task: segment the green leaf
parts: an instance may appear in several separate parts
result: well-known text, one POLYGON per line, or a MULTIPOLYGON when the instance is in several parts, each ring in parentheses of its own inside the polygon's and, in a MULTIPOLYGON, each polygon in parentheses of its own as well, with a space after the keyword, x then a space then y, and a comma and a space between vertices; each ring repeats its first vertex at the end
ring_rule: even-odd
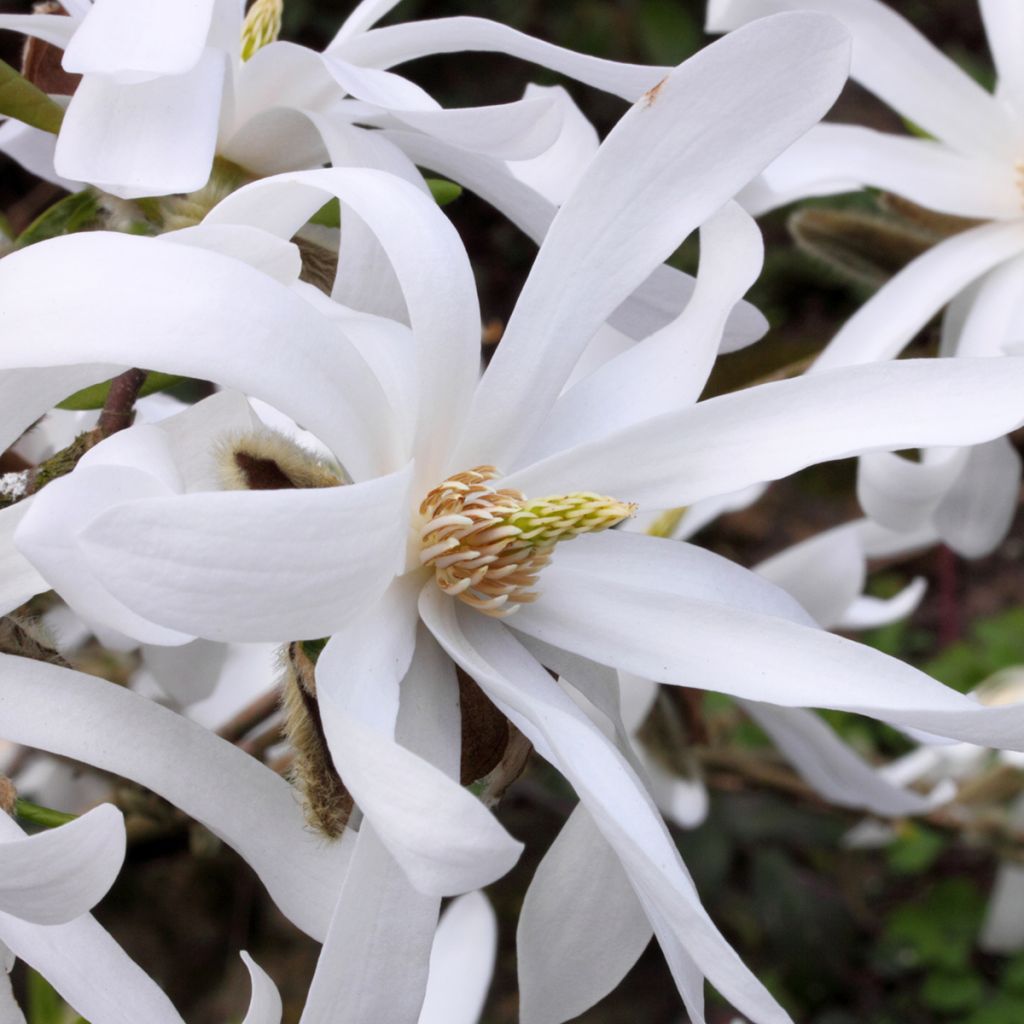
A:
POLYGON ((436 203, 440 206, 446 206, 461 196, 463 190, 461 186, 456 183, 444 179, 430 178, 425 178, 426 183, 436 203))
POLYGON ((38 129, 55 134, 59 131, 64 115, 64 109, 45 93, 25 78, 16 69, 0 59, 0 114, 13 118, 38 129))
POLYGON ((58 994, 44 977, 30 967, 27 972, 27 1024, 63 1024, 65 1017, 65 1005, 58 994))
POLYGON ((969 962, 975 938, 984 912, 985 900, 975 884, 965 878, 946 879, 935 885, 924 898, 898 907, 888 916, 883 935, 886 958, 907 968, 922 967, 961 973, 969 962))
POLYGON ((313 215, 310 219, 310 223, 330 228, 336 228, 340 227, 340 207, 339 200, 335 198, 330 200, 313 215))
POLYGON ((22 248, 40 241, 77 231, 93 222, 99 213, 99 203, 94 193, 87 189, 63 198, 52 205, 35 219, 16 239, 15 244, 17 248, 22 248))
POLYGON ((923 1004, 936 1012, 948 1014, 973 1010, 980 1005, 986 994, 985 986, 981 978, 971 973, 952 973, 932 972, 926 978, 921 988, 921 999, 923 1004))
POLYGON ((946 840, 937 832, 917 823, 908 822, 902 828, 897 838, 887 849, 887 857, 890 868, 894 873, 902 875, 912 875, 924 873, 933 865, 946 846, 946 840))
MULTIPOLYGON (((102 409, 109 392, 111 381, 105 381, 82 389, 58 404, 58 408, 77 411, 102 409)), ((162 391, 181 383, 188 378, 180 376, 150 371, 139 392, 139 398, 162 391)))
POLYGON ((644 0, 638 12, 638 25, 640 40, 645 52, 645 57, 655 64, 675 66, 696 51, 702 43, 702 30, 695 17, 680 4, 667 3, 663 0, 644 0))
POLYGON ((1019 953, 1006 963, 1002 976, 1002 987, 1011 992, 1024 996, 1024 953, 1019 953))
POLYGON ((14 811, 15 816, 21 819, 46 828, 55 828, 75 820, 78 816, 38 805, 20 798, 15 801, 14 811))

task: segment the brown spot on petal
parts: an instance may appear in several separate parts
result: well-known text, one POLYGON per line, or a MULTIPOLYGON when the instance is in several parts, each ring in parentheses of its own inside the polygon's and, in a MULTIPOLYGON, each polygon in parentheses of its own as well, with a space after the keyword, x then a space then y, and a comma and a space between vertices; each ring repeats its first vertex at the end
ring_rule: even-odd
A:
POLYGON ((667 81, 667 76, 642 95, 642 101, 645 108, 653 105, 660 91, 667 81))
POLYGON ((505 717, 486 696, 475 681, 459 668, 458 677, 460 696, 462 742, 460 780, 462 785, 468 785, 488 775, 500 762, 504 754, 509 738, 509 726, 505 717))

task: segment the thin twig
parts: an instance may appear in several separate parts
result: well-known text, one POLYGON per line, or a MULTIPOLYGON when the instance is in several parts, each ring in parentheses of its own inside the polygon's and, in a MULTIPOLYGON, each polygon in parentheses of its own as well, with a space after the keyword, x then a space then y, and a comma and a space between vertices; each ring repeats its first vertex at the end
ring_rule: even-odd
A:
POLYGON ((266 721, 279 707, 280 695, 278 689, 274 688, 258 697, 217 730, 217 736, 237 744, 244 736, 266 721))
POLYGON ((97 424, 97 429, 104 438, 130 426, 134 417, 134 405, 147 375, 145 370, 132 368, 117 376, 112 381, 97 424))

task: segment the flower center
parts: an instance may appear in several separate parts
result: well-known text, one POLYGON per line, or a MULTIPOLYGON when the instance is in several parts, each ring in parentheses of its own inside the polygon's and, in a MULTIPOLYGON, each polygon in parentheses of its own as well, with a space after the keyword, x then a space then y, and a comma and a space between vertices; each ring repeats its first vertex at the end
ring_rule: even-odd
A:
POLYGON ((454 475, 430 491, 419 508, 424 521, 420 531, 420 564, 434 567, 437 586, 487 615, 502 616, 513 613, 520 604, 532 602, 538 595, 534 588, 541 570, 547 565, 558 542, 612 527, 635 513, 636 505, 591 493, 581 492, 530 500, 517 490, 493 488, 486 483, 500 475, 494 466, 482 466, 454 475))

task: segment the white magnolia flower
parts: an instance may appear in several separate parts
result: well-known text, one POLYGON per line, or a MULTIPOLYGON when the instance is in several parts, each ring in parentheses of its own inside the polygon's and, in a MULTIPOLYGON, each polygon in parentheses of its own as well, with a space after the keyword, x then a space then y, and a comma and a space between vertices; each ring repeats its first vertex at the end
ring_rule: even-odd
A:
MULTIPOLYGON (((577 705, 564 687, 579 691, 617 727, 616 670, 782 705, 835 707, 999 745, 1019 744, 1019 709, 985 709, 901 664, 822 631, 792 599, 767 582, 688 544, 610 531, 559 544, 551 565, 523 550, 504 581, 476 574, 478 553, 438 543, 472 536, 472 515, 449 514, 439 499, 470 493, 473 512, 494 517, 494 542, 537 506, 493 486, 553 498, 555 521, 576 509, 619 517, 622 505, 581 491, 612 494, 650 509, 674 508, 786 474, 817 460, 912 444, 974 444, 1016 426, 1024 368, 1016 359, 862 366, 698 402, 728 311, 759 270, 761 244, 747 217, 726 200, 822 112, 840 85, 846 42, 830 20, 804 14, 765 21, 714 45, 674 72, 623 117, 552 224, 493 363, 477 383, 479 315, 468 262, 448 221, 418 190, 372 170, 332 169, 255 182, 218 205, 195 238, 248 239, 253 263, 165 240, 96 234, 39 244, 0 261, 9 339, 0 387, 22 388, 4 423, 13 432, 72 386, 103 378, 130 362, 208 378, 270 402, 322 439, 353 483, 293 490, 187 490, 172 462, 153 448, 152 465, 87 466, 35 495, 17 536, 31 559, 59 541, 107 599, 111 626, 242 641, 329 639, 316 664, 317 703, 335 765, 365 818, 337 844, 351 857, 302 1021, 417 1018, 440 895, 479 887, 507 870, 520 848, 459 784, 457 663, 577 790, 582 801, 542 868, 520 925, 523 1020, 563 1020, 583 1011, 620 979, 655 932, 693 1019, 701 1021, 705 975, 754 1021, 788 1020, 709 921, 669 835, 629 757, 577 705), (296 282, 298 267, 259 227, 287 239, 333 194, 375 233, 401 285, 411 325, 355 314, 296 282), (592 334, 691 229, 706 219, 703 260, 693 300, 672 324, 565 389, 592 334), (535 585, 541 596, 505 622, 480 611, 501 611, 535 585), (57 287, 39 304, 31 291, 43 264, 57 287), (399 938, 374 927, 394 914, 404 921, 399 938), (444 592, 459 589, 460 561, 471 602, 444 592), (83 522, 74 506, 89 501, 93 515, 83 522)), ((3 728, 38 736, 50 667, 30 664, 0 688, 3 728)), ((81 737, 79 721, 43 743, 76 746, 80 761, 112 756, 81 737)), ((129 701, 76 686, 79 714, 95 719, 91 701, 129 701)))
MULTIPOLYGON (((724 31, 777 11, 818 9, 841 19, 854 37, 851 76, 931 137, 894 136, 857 125, 819 124, 767 170, 743 197, 745 207, 756 214, 800 198, 854 190, 866 186, 881 188, 936 212, 982 221, 935 245, 897 274, 849 320, 828 345, 811 371, 893 357, 948 303, 939 354, 975 357, 1011 352, 1024 338, 1024 191, 1024 83, 1019 5, 1013 0, 980 0, 980 10, 999 79, 991 95, 881 0, 709 0, 708 30, 724 31)), ((971 558, 989 553, 1003 538, 1016 508, 1021 476, 1021 460, 1008 442, 999 440, 973 450, 929 450, 917 464, 884 452, 861 461, 858 489, 864 509, 883 526, 902 531, 930 529, 954 549, 971 558)))

